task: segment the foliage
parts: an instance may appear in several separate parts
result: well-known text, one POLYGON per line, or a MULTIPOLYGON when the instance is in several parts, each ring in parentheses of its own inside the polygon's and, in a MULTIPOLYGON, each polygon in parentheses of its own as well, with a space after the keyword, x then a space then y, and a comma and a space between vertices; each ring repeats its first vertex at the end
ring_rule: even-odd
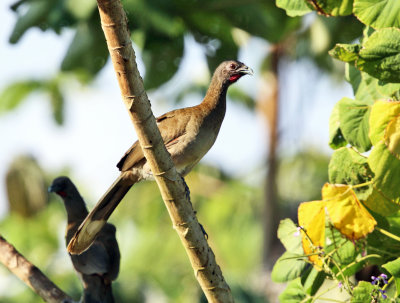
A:
POLYGON ((333 58, 346 62, 346 78, 353 88, 354 99, 344 98, 339 101, 333 110, 330 121, 330 145, 334 150, 329 166, 329 182, 322 187, 322 200, 302 203, 298 209, 298 225, 287 219, 282 221, 277 234, 287 250, 275 265, 272 277, 276 282, 290 282, 280 297, 281 302, 313 302, 317 299, 328 298, 329 291, 335 287, 347 292, 351 302, 394 302, 399 300, 400 288, 399 278, 400 264, 398 257, 400 250, 400 189, 398 182, 400 171, 400 119, 399 85, 400 47, 400 6, 398 1, 335 0, 289 1, 276 0, 276 4, 285 9, 290 16, 307 14, 312 8, 322 15, 339 17, 352 14, 365 24, 363 36, 356 44, 337 44, 329 53, 333 58), (376 265, 382 274, 377 277, 372 276, 370 282, 355 282, 349 278, 366 265, 376 265), (330 288, 321 288, 323 280, 333 280, 337 284, 330 288), (310 263, 313 270, 307 270, 310 263))
MULTIPOLYGON (((287 55, 285 59, 307 58, 325 70, 332 71, 335 67, 326 52, 333 47, 335 41, 351 42, 361 34, 361 24, 353 17, 337 19, 318 18, 309 26, 304 29, 300 18, 288 18, 283 11, 274 5, 273 1, 237 1, 233 3, 222 0, 214 1, 196 1, 124 0, 123 4, 127 14, 132 37, 139 55, 143 60, 146 69, 144 82, 147 89, 154 89, 169 81, 176 73, 187 50, 184 37, 191 36, 202 46, 211 71, 223 60, 237 58, 239 50, 243 42, 243 36, 259 37, 271 43, 280 44, 287 55)), ((100 23, 95 0, 87 0, 84 5, 76 0, 20 0, 11 7, 16 13, 17 20, 9 38, 10 43, 18 43, 26 32, 33 28, 39 28, 44 31, 51 30, 60 35, 65 28, 74 33, 74 37, 65 51, 56 76, 51 76, 47 79, 23 79, 19 82, 8 84, 4 91, 15 91, 15 85, 23 85, 24 94, 15 99, 6 98, 0 94, 0 106, 2 113, 13 109, 23 101, 28 94, 38 90, 48 92, 54 109, 56 122, 62 124, 63 92, 62 86, 67 80, 63 74, 73 75, 86 84, 91 82, 105 65, 109 57, 100 23), (58 84, 50 91, 45 84, 49 82, 58 84), (55 83, 52 78, 58 78, 55 83)), ((254 100, 238 90, 229 92, 231 96, 243 103, 250 109, 254 109, 254 100)), ((267 55, 260 69, 268 69, 271 58, 267 55)), ((298 9, 302 12, 302 5, 298 9)))
MULTIPOLYGON (((120 275, 113 285, 117 302, 137 302, 165 300, 169 302, 202 302, 200 289, 179 239, 173 230, 170 219, 166 211, 155 182, 143 182, 134 186, 112 216, 110 221, 117 226, 117 237, 121 252, 121 262, 120 275)), ((259 292, 252 283, 253 278, 248 274, 256 271, 262 255, 257 254, 261 249, 262 228, 260 220, 255 220, 261 213, 261 190, 235 179, 224 178, 218 170, 206 167, 199 167, 187 177, 187 183, 191 190, 191 198, 200 220, 209 236, 209 241, 218 256, 218 261, 229 281, 237 302, 265 302, 259 292), (243 276, 249 277, 244 281, 243 276)), ((24 218, 16 214, 11 214, 0 222, 0 229, 3 236, 9 241, 26 257, 36 265, 63 290, 77 300, 81 292, 80 281, 74 272, 66 251, 63 237, 66 224, 66 215, 61 199, 50 193, 50 202, 47 208, 30 218, 24 218)), ((0 302, 41 302, 40 298, 31 291, 27 286, 8 292, 0 292, 0 302)), ((24 284, 5 271, 0 273, 0 280, 7 285, 24 284)), ((84 198, 90 189, 79 188, 84 198)))

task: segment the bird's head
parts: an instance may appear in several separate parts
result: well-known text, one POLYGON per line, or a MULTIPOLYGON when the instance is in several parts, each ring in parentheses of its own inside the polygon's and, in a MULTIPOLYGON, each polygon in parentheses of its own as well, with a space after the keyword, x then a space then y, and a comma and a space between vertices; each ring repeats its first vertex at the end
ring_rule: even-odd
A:
POLYGON ((225 84, 229 85, 239 80, 242 76, 247 75, 253 75, 253 73, 252 69, 247 66, 243 63, 235 60, 228 60, 230 61, 225 61, 220 64, 217 68, 215 72, 215 76, 216 74, 220 80, 221 81, 225 84))
POLYGON ((63 176, 55 178, 52 183, 48 188, 48 192, 53 192, 57 194, 63 198, 66 198, 71 191, 71 188, 73 185, 71 181, 68 177, 63 176))

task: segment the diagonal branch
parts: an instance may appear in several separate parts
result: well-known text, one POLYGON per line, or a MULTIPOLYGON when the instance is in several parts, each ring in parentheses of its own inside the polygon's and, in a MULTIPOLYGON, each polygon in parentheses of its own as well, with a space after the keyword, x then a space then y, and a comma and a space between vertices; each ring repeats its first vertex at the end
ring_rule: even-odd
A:
POLYGON ((162 196, 171 218, 174 227, 178 233, 188 255, 198 281, 209 302, 233 302, 230 289, 224 279, 221 271, 215 260, 215 256, 204 237, 201 227, 197 220, 196 216, 186 191, 184 181, 176 171, 170 156, 165 147, 152 112, 148 98, 144 88, 142 79, 137 69, 136 60, 128 28, 126 15, 119 0, 97 0, 100 13, 102 27, 106 38, 108 47, 117 77, 124 102, 128 110, 138 136, 141 147, 154 175, 162 196))
POLYGON ((23 256, 9 243, 2 237, 0 235, 0 262, 4 264, 9 270, 24 282, 41 297, 42 297, 44 301, 52 303, 70 303, 74 301, 51 281, 35 266, 31 263, 23 256))

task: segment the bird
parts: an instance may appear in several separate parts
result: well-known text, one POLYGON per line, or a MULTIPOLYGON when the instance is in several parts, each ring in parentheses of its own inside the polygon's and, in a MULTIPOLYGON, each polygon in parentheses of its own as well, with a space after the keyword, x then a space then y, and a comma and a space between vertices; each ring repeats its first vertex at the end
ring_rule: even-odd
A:
MULTIPOLYGON (((88 303, 102 302, 106 303, 110 303, 114 302, 112 293, 111 282, 117 278, 119 272, 120 262, 120 253, 116 237, 116 229, 114 225, 108 223, 103 226, 93 244, 83 253, 79 255, 73 255, 69 254, 73 265, 75 269, 81 277, 84 287, 83 302, 88 303)), ((84 201, 73 182, 68 177, 62 176, 53 180, 52 184, 49 186, 48 191, 53 192, 60 196, 64 203, 67 214, 67 223, 65 239, 67 245, 81 224, 88 214, 88 211, 84 201)))
MULTIPOLYGON (((173 110, 157 118, 156 121, 162 138, 167 150, 170 154, 178 173, 184 178, 191 170, 209 150, 215 142, 226 112, 226 96, 229 86, 238 81, 243 75, 252 75, 254 71, 243 63, 235 60, 229 60, 221 63, 215 70, 205 96, 201 103, 195 106, 173 110)), ((89 247, 104 224, 129 190, 134 184, 143 180, 154 180, 151 170, 138 141, 136 141, 128 150, 117 164, 120 174, 115 181, 101 198, 78 229, 68 246, 68 251, 73 254, 80 254, 89 247)))

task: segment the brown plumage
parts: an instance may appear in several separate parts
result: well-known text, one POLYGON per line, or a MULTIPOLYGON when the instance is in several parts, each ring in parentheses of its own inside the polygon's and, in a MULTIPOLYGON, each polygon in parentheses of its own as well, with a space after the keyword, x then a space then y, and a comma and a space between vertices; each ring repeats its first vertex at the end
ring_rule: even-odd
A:
MULTIPOLYGON (((118 244, 115 237, 116 229, 112 224, 107 223, 101 229, 92 245, 83 253, 79 255, 70 255, 71 260, 75 269, 79 274, 82 280, 84 288, 83 302, 88 303, 100 302, 109 303, 114 302, 111 286, 111 282, 117 278, 119 272, 120 258, 120 254, 118 244)), ((88 214, 85 203, 72 181, 67 177, 59 177, 54 180, 49 188, 49 192, 54 192, 62 198, 67 212, 67 223, 65 240, 67 246, 76 231, 88 214)))
MULTIPOLYGON (((223 61, 215 71, 205 97, 199 105, 171 111, 157 118, 156 121, 165 145, 172 158, 178 173, 183 177, 194 167, 213 145, 216 139, 225 115, 226 107, 226 95, 228 87, 244 75, 252 74, 252 70, 242 63, 237 61, 223 61)), ((122 158, 116 166, 120 169, 121 174, 99 201, 80 227, 68 246, 68 251, 74 254, 80 253, 89 247, 95 238, 98 232, 133 184, 143 180, 149 180, 153 179, 150 168, 145 158, 139 143, 135 142, 122 158)))

